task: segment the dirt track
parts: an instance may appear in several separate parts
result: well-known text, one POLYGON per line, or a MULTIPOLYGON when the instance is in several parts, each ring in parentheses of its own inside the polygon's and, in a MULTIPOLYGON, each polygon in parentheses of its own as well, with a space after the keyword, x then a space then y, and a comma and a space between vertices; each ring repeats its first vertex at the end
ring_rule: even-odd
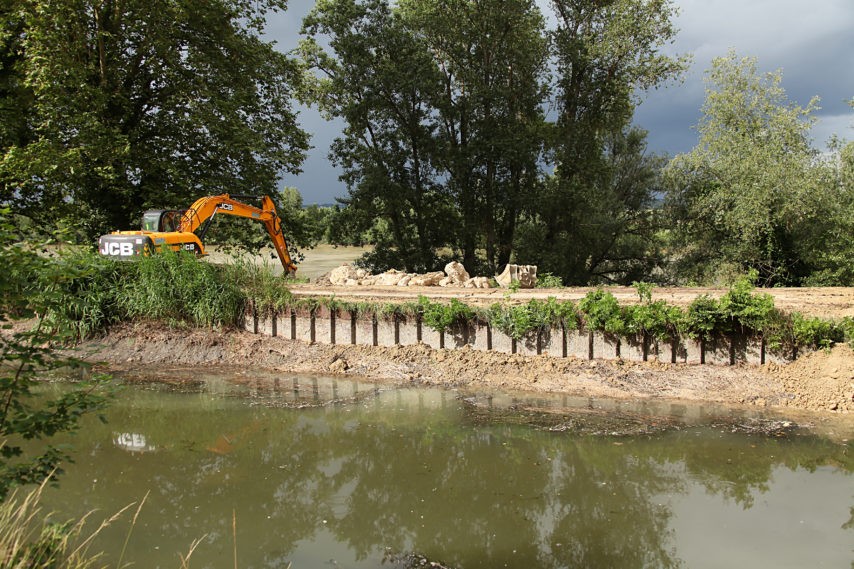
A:
MULTIPOLYGON (((312 284, 292 285, 291 291, 297 296, 334 296, 340 300, 365 301, 369 300, 392 301, 415 301, 420 294, 435 299, 446 299, 455 298, 471 304, 490 304, 507 298, 521 303, 531 299, 545 299, 551 296, 561 300, 579 301, 593 288, 528 289, 509 294, 506 289, 475 289, 432 287, 355 286, 349 287, 320 286, 312 284)), ((829 318, 840 318, 854 315, 854 288, 849 287, 825 288, 780 288, 760 289, 756 292, 766 292, 772 295, 776 307, 786 311, 798 311, 805 315, 829 318)), ((654 288, 652 300, 664 300, 673 305, 686 306, 703 293, 718 298, 728 291, 724 288, 654 288)), ((630 287, 607 287, 622 304, 638 302, 637 292, 630 287)))

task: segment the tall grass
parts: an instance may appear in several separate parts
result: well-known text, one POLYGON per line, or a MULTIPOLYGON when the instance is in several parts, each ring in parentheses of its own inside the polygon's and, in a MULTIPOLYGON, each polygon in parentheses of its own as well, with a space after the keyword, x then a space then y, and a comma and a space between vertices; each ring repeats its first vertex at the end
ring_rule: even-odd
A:
POLYGON ((0 569, 85 569, 100 564, 101 554, 89 551, 93 540, 105 528, 117 521, 129 506, 103 521, 96 529, 90 532, 85 531, 88 515, 74 522, 57 523, 50 521, 50 516, 44 514, 40 502, 45 483, 27 492, 17 489, 0 505, 0 569))
MULTIPOLYGON (((102 553, 93 549, 96 538, 108 527, 120 521, 124 514, 136 505, 136 510, 130 522, 121 554, 115 565, 116 569, 123 569, 132 565, 123 561, 124 554, 141 510, 147 497, 142 499, 138 504, 132 503, 102 521, 93 530, 88 527, 91 513, 78 520, 59 523, 52 521, 52 516, 44 512, 40 503, 47 479, 43 484, 28 491, 19 488, 12 492, 0 505, 0 569, 87 569, 93 567, 109 567, 104 562, 102 553)), ((191 544, 186 555, 179 553, 180 569, 189 569, 191 556, 206 536, 202 536, 191 544)))
POLYGON ((231 269, 201 262, 189 253, 167 251, 161 254, 142 258, 132 264, 135 270, 120 284, 117 303, 123 317, 129 319, 142 318, 162 320, 172 323, 184 322, 200 326, 235 326, 243 313, 245 298, 231 269))

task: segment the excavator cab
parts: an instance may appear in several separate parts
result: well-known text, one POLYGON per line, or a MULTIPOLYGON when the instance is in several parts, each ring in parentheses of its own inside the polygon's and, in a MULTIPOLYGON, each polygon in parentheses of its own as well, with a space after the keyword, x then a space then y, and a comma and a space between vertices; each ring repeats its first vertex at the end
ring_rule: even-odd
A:
POLYGON ((142 231, 153 232, 172 232, 177 231, 181 218, 186 210, 148 210, 143 213, 141 227, 142 231))

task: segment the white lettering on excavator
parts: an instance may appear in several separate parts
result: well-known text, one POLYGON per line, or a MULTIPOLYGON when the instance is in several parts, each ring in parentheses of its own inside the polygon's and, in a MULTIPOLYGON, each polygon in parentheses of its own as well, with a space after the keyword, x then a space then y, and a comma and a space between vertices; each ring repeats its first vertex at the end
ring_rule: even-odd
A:
POLYGON ((222 203, 219 206, 220 209, 227 211, 233 211, 233 209, 234 209, 232 204, 222 203))
POLYGON ((116 243, 114 242, 106 242, 108 243, 103 243, 100 249, 100 254, 108 256, 133 256, 133 243, 129 242, 116 243))

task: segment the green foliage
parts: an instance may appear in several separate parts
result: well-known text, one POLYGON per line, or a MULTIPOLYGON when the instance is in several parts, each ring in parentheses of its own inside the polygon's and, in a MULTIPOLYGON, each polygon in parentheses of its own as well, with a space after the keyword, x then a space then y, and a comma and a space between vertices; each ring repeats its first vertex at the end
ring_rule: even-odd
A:
POLYGON ((457 326, 461 325, 470 321, 474 318, 475 314, 472 308, 456 299, 453 299, 447 304, 439 302, 433 302, 421 295, 418 301, 423 323, 432 329, 438 332, 446 332, 457 326))
MULTIPOLYGON (((800 284, 819 268, 819 260, 828 243, 840 243, 842 212, 850 219, 851 192, 842 192, 829 173, 829 162, 820 161, 810 143, 810 129, 816 120, 813 115, 818 108, 815 97, 803 108, 787 101, 780 72, 759 75, 755 58, 738 58, 732 51, 726 56, 715 59, 707 77, 708 86, 699 129, 700 141, 691 152, 675 157, 666 169, 667 203, 672 220, 675 266, 673 271, 679 280, 713 281, 730 273, 756 269, 763 285, 800 284)), ((827 258, 825 277, 831 276, 830 265, 841 270, 839 250, 834 250, 835 258, 827 258)))
POLYGON ((537 275, 537 281, 536 288, 559 288, 563 287, 563 283, 562 278, 558 276, 548 272, 544 272, 537 275))
MULTIPOLYGON (((293 305, 294 299, 287 287, 288 280, 276 273, 270 264, 258 264, 243 257, 237 257, 236 262, 231 266, 223 270, 228 277, 232 279, 240 294, 253 303, 257 312, 262 313, 272 310, 280 310, 293 305)), ((236 321, 228 324, 233 326, 236 321)))
POLYGON ((648 274, 659 258, 653 237, 658 220, 651 210, 661 159, 645 153, 645 132, 629 128, 637 89, 648 89, 680 74, 686 60, 663 55, 660 48, 674 37, 672 1, 666 0, 624 0, 619 2, 585 3, 562 0, 549 4, 554 14, 546 18, 531 0, 403 0, 333 0, 319 3, 303 22, 308 40, 300 47, 305 64, 320 75, 304 89, 305 98, 348 125, 330 153, 343 169, 348 189, 345 238, 369 238, 377 247, 363 262, 372 268, 435 269, 437 250, 450 248, 461 253, 464 265, 471 271, 485 273, 499 269, 514 256, 558 274, 564 282, 613 281, 628 282, 648 274), (547 117, 542 111, 550 100, 558 111, 547 117), (555 22, 556 29, 546 29, 546 21, 555 22))
POLYGON ((724 317, 720 309, 719 302, 705 293, 691 302, 685 315, 683 322, 683 332, 692 338, 704 340, 711 339, 721 328, 724 321, 724 317))
POLYGON ((281 172, 296 172, 308 147, 307 134, 297 127, 291 100, 303 74, 297 64, 263 38, 264 19, 270 11, 285 8, 283 0, 230 0, 153 2, 140 0, 107 3, 91 0, 60 0, 48 3, 13 0, 3 19, 4 39, 14 47, 15 66, 3 67, 3 77, 16 87, 12 107, 19 115, 8 123, 9 136, 0 136, 0 203, 12 203, 21 214, 53 224, 64 220, 85 241, 109 230, 130 228, 146 207, 186 207, 199 196, 210 194, 275 194, 281 172))
POLYGON ((844 341, 846 336, 844 325, 815 317, 806 317, 795 311, 791 314, 792 326, 792 336, 795 345, 807 347, 813 349, 829 349, 834 344, 844 341))
POLYGON ((156 319, 174 323, 183 322, 199 326, 234 326, 240 321, 244 307, 244 293, 238 288, 236 278, 229 278, 229 271, 240 270, 230 266, 220 267, 199 261, 191 253, 164 251, 163 253, 141 258, 133 263, 134 269, 125 282, 119 297, 118 304, 124 316, 131 319, 138 318, 156 319))
POLYGON ((496 303, 490 306, 486 314, 489 322, 492 326, 514 339, 519 340, 532 332, 539 332, 553 326, 563 326, 569 330, 577 328, 578 322, 578 316, 574 305, 571 301, 559 302, 553 297, 549 297, 545 302, 534 299, 524 304, 508 304, 496 303))
POLYGON ((658 302, 646 301, 639 305, 628 306, 624 307, 624 314, 627 322, 626 331, 642 336, 647 336, 661 340, 673 338, 684 324, 685 314, 679 307, 669 305, 660 299, 658 302))
POLYGON ((587 328, 591 330, 601 331, 613 335, 621 335, 627 330, 627 324, 623 310, 612 293, 600 288, 590 292, 579 302, 578 307, 587 328))
POLYGON ((86 372, 90 366, 78 360, 59 356, 54 349, 54 343, 79 335, 79 328, 65 326, 61 318, 48 319, 46 315, 56 314, 69 300, 67 291, 74 288, 73 282, 90 278, 89 267, 70 264, 60 265, 35 253, 40 249, 17 240, 6 211, 0 211, 0 266, 5 267, 0 276, 0 323, 6 329, 0 336, 0 499, 4 498, 14 485, 36 483, 52 478, 61 473, 60 465, 66 458, 65 453, 50 443, 50 438, 59 433, 75 431, 82 415, 103 409, 106 399, 103 390, 103 378, 97 377, 55 397, 40 395, 37 389, 39 382, 58 369, 86 372), (48 441, 34 444, 35 439, 48 441))
POLYGON ((769 293, 754 293, 754 282, 759 274, 754 270, 745 277, 740 278, 719 301, 719 310, 724 320, 728 325, 729 330, 747 334, 764 331, 772 322, 776 313, 773 299, 769 293))

